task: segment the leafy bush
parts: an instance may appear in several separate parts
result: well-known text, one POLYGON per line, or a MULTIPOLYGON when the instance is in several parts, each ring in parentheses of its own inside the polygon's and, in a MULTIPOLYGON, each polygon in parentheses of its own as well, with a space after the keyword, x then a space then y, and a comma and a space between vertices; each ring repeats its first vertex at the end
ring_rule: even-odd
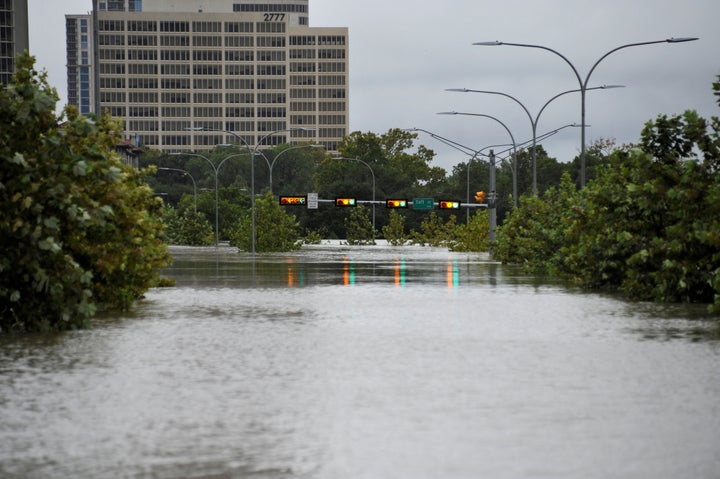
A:
POLYGON ((382 227, 382 232, 384 237, 391 246, 401 246, 408 242, 409 237, 405 232, 405 217, 393 209, 390 213, 388 224, 382 227))
POLYGON ((577 205, 578 200, 575 185, 567 172, 562 177, 559 189, 548 188, 542 198, 535 196, 520 196, 519 207, 512 210, 501 227, 497 228, 495 258, 505 263, 520 264, 528 272, 544 274, 553 271, 558 272, 563 269, 559 266, 563 259, 559 256, 560 248, 566 244, 564 216, 577 205))
POLYGON ((451 215, 446 223, 433 211, 422 221, 420 231, 413 230, 410 235, 412 244, 425 245, 433 247, 449 246, 456 240, 456 233, 457 219, 455 215, 451 215))
POLYGON ((448 245, 452 251, 481 252, 488 251, 490 246, 489 237, 489 212, 486 210, 476 212, 471 218, 467 225, 457 225, 453 241, 448 245))
POLYGON ((60 330, 87 326, 98 307, 126 309, 159 279, 157 270, 170 262, 162 232, 162 205, 144 181, 148 173, 123 166, 118 156, 112 152, 116 142, 115 132, 121 131, 121 126, 104 114, 97 122, 81 116, 72 108, 65 109, 66 121, 62 122, 54 114, 57 95, 48 85, 45 74, 40 75, 33 69, 34 59, 26 54, 17 60, 18 72, 9 86, 0 90, 0 249, 0 332, 60 330))
MULTIPOLYGON (((255 248, 256 252, 272 252, 293 251, 301 248, 300 232, 299 225, 294 215, 287 214, 276 198, 269 192, 264 196, 255 200, 256 243, 255 248)), ((236 227, 230 234, 230 244, 244 251, 252 251, 252 217, 248 215, 241 218, 236 227)))
MULTIPOLYGON (((520 209, 513 212, 499 231, 497 257, 505 262, 521 263, 532 270, 568 275, 584 287, 619 290, 634 299, 674 302, 712 302, 711 311, 720 312, 720 119, 713 117, 710 122, 689 111, 674 117, 661 116, 645 125, 638 149, 614 151, 604 164, 597 166, 596 178, 575 194, 564 179, 559 193, 552 192, 543 198, 523 198, 520 209)), ((712 85, 720 98, 720 82, 712 85)))
POLYGON ((361 205, 351 209, 350 215, 344 219, 344 223, 347 237, 348 244, 353 245, 375 245, 375 234, 369 214, 368 209, 361 205))
POLYGON ((186 209, 182 215, 179 215, 177 210, 171 206, 167 204, 163 219, 166 226, 165 234, 170 244, 178 245, 197 246, 206 246, 214 243, 215 237, 213 227, 202 212, 191 209, 186 209))

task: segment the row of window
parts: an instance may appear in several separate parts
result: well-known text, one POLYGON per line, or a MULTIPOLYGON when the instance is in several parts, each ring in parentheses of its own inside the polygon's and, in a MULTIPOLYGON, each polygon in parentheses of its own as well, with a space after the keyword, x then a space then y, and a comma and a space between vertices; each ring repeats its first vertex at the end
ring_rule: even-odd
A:
POLYGON ((270 3, 258 4, 239 3, 237 4, 233 4, 233 12, 257 12, 280 13, 308 13, 308 8, 306 4, 268 4, 270 3))
MULTIPOLYGON (((159 37, 154 35, 133 35, 103 34, 99 36, 99 45, 104 46, 132 46, 151 47, 159 45, 165 47, 213 47, 217 48, 224 47, 252 47, 254 42, 258 47, 284 48, 286 44, 286 38, 281 36, 264 36, 254 37, 236 36, 232 37, 210 36, 167 35, 159 37)), ((318 58, 345 58, 345 49, 319 49, 318 58)), ((315 58, 315 49, 298 49, 298 58, 315 58)), ((83 42, 83 48, 87 48, 87 38, 83 42)))
MULTIPOLYGON (((163 79, 135 77, 130 79, 111 77, 100 77, 100 88, 110 94, 114 90, 125 90, 127 86, 131 90, 158 90, 158 85, 163 90, 190 90, 192 85, 192 90, 220 90, 220 81, 207 79, 196 78, 191 82, 189 78, 173 78, 163 79)), ((238 81, 226 80, 227 89, 234 92, 226 92, 226 102, 232 103, 245 102, 245 100, 237 100, 237 95, 241 95, 245 98, 253 93, 235 93, 236 90, 285 90, 285 82, 278 80, 238 81)), ((313 89, 291 88, 290 97, 294 99, 341 99, 346 98, 346 90, 342 88, 327 88, 313 89)), ((196 92, 194 102, 213 103, 222 102, 222 92, 213 93, 196 92), (201 94, 206 96, 200 97, 201 94)), ((279 93, 266 94, 258 93, 258 103, 285 103, 285 96, 278 97, 279 93)), ((175 93, 175 98, 179 98, 187 94, 187 100, 171 102, 189 102, 189 93, 175 93)), ((163 100, 164 103, 171 100, 163 100)))
POLYGON ((143 21, 127 20, 127 26, 125 20, 98 20, 98 30, 102 32, 148 32, 181 33, 282 33, 286 32, 286 24, 282 22, 228 22, 206 21, 143 21))
MULTIPOLYGON (((261 50, 257 52, 253 50, 226 50, 223 57, 222 50, 199 50, 191 52, 193 60, 220 61, 224 58, 226 62, 251 62, 256 60, 261 62, 276 61, 286 61, 286 55, 284 51, 261 50)), ((102 48, 100 52, 100 59, 114 61, 122 60, 151 61, 158 61, 158 50, 111 48, 102 48)), ((314 59, 325 60, 346 59, 345 50, 321 50, 311 55, 300 52, 297 56, 292 49, 290 55, 291 60, 302 59, 314 59)), ((166 61, 190 61, 191 55, 188 49, 180 50, 160 50, 160 59, 166 61)), ((314 63, 312 62, 297 62, 298 68, 304 63, 314 63)), ((319 62, 320 66, 328 62, 319 62)))
MULTIPOLYGON (((221 76, 223 70, 220 65, 212 64, 160 64, 160 71, 161 75, 186 75, 221 76)), ((284 76, 288 73, 284 65, 259 65, 227 64, 224 69, 225 76, 284 76)), ((134 75, 158 75, 158 65, 150 63, 135 64, 131 63, 127 65, 115 63, 100 63, 100 75, 125 74, 126 70, 134 75)), ((326 62, 313 67, 308 64, 291 64, 290 73, 344 73, 346 68, 344 63, 326 62)), ((306 75, 291 75, 291 85, 316 85, 318 77, 321 85, 345 85, 345 80, 343 76, 334 75, 326 76, 306 75)), ((138 59, 134 54, 133 56, 134 61, 138 59)), ((149 57, 147 60, 156 60, 149 57)))
MULTIPOLYGON (((191 116, 197 117, 216 118, 287 118, 288 110, 283 107, 214 107, 164 106, 160 107, 147 105, 137 106, 126 106, 114 104, 102 104, 103 108, 107 108, 112 116, 135 118, 187 118, 191 116)), ((313 104, 314 108, 305 110, 291 108, 289 112, 345 112, 345 104, 321 103, 313 104)), ((319 118, 325 117, 325 121, 337 121, 329 124, 343 124, 345 120, 345 115, 318 115, 319 118)), ((306 113, 302 115, 296 115, 308 118, 312 115, 306 113)))

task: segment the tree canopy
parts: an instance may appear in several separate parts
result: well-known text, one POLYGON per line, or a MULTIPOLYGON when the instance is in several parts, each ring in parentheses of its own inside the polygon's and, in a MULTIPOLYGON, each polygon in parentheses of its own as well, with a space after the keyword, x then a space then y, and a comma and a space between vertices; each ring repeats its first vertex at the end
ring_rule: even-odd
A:
POLYGON ((78 115, 74 108, 67 108, 61 118, 54 115, 58 95, 47 83, 46 75, 34 71, 34 59, 27 54, 17 59, 17 73, 8 87, 0 90, 0 241, 0 332, 17 331, 58 330, 87 326, 98 308, 127 308, 158 280, 158 269, 169 262, 160 220, 162 205, 143 181, 147 173, 124 166, 120 158, 113 152, 121 126, 106 115, 94 120, 78 115))

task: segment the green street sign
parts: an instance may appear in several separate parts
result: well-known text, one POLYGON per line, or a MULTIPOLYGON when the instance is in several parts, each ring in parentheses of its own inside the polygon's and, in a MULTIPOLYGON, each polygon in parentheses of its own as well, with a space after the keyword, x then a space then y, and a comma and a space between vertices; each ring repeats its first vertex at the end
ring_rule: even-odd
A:
POLYGON ((434 198, 415 198, 412 200, 413 210, 430 210, 434 209, 434 198))

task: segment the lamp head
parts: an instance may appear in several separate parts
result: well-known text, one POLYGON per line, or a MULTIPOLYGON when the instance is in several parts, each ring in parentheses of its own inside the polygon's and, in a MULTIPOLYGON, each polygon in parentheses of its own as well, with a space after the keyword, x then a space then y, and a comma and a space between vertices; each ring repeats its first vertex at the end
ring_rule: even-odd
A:
POLYGON ((699 38, 697 37, 680 37, 676 38, 672 37, 666 40, 667 43, 678 43, 694 41, 699 40, 699 38))
POLYGON ((503 42, 499 41, 485 41, 483 42, 477 42, 473 43, 473 45, 486 46, 499 46, 503 44, 503 42))

